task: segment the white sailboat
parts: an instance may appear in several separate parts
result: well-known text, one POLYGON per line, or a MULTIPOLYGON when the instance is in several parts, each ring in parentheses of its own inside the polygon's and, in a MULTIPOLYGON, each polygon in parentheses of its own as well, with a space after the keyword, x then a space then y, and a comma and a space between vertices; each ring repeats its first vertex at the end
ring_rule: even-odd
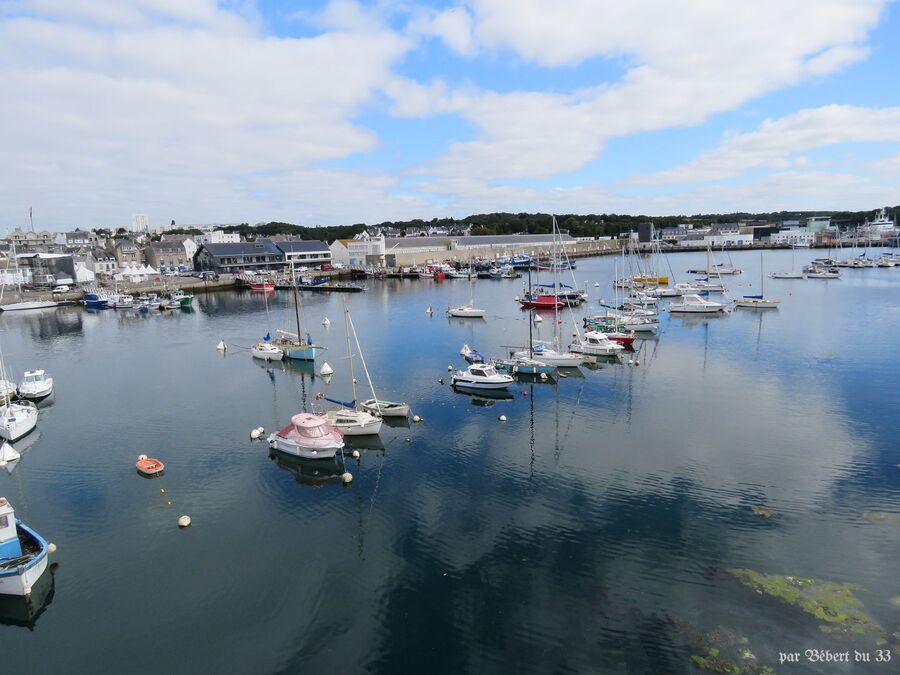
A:
POLYGON ((763 254, 760 250, 760 294, 756 295, 744 296, 735 303, 737 307, 752 309, 775 309, 780 305, 780 300, 765 299, 763 292, 764 275, 763 268, 763 254))
POLYGON ((470 260, 469 276, 470 286, 470 299, 469 303, 456 307, 448 307, 447 312, 449 316, 460 318, 484 318, 486 310, 475 307, 474 298, 474 280, 476 276, 473 273, 470 260))
POLYGON ((381 418, 374 415, 367 410, 356 408, 357 395, 356 382, 353 366, 353 353, 350 340, 351 329, 372 394, 371 401, 376 407, 380 407, 364 359, 355 329, 352 324, 346 299, 344 299, 344 312, 350 375, 352 384, 353 400, 348 403, 322 396, 324 400, 341 405, 339 409, 325 411, 322 416, 331 426, 336 428, 346 436, 371 435, 380 433, 383 422, 381 418))
POLYGON ((725 310, 726 306, 722 303, 707 300, 695 294, 682 296, 678 301, 670 303, 669 308, 670 313, 708 314, 722 312, 725 310))
POLYGON ((264 294, 265 305, 267 320, 269 331, 263 339, 250 348, 251 357, 268 362, 273 361, 281 361, 284 356, 283 350, 271 343, 271 329, 269 321, 269 316, 267 295, 264 294))
POLYGON ((804 275, 802 271, 795 271, 795 250, 796 246, 791 246, 791 270, 787 272, 772 272, 769 276, 774 279, 802 279, 804 275))

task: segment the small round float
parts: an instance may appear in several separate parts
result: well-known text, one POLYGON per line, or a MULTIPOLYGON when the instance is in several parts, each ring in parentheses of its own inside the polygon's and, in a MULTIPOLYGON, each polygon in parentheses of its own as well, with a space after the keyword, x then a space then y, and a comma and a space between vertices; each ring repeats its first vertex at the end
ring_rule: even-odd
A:
POLYGON ((164 463, 158 459, 145 457, 138 460, 135 465, 138 472, 142 475, 148 477, 153 477, 159 475, 164 471, 165 467, 164 463))

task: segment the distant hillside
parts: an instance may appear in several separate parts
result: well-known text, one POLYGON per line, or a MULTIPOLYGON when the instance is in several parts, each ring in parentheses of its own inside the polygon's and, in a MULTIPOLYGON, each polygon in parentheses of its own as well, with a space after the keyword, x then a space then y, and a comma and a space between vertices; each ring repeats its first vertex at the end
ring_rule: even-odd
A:
MULTIPOLYGON (((348 239, 370 227, 395 228, 401 231, 431 227, 471 226, 473 235, 508 234, 520 233, 537 234, 550 233, 552 215, 540 213, 491 213, 474 215, 462 219, 436 218, 430 220, 388 221, 370 225, 360 224, 341 226, 317 226, 309 227, 280 222, 271 222, 254 226, 243 224, 224 228, 228 232, 238 231, 246 238, 252 239, 259 236, 293 235, 305 239, 323 240, 330 243, 337 239, 348 239)), ((566 230, 574 237, 616 236, 621 233, 636 230, 639 223, 650 222, 659 228, 688 223, 699 225, 745 221, 757 221, 779 223, 785 220, 802 220, 810 216, 831 216, 834 221, 844 226, 854 226, 874 217, 875 210, 851 212, 807 211, 792 212, 708 214, 661 216, 606 214, 557 214, 557 221, 561 229, 566 230)), ((889 214, 900 216, 900 205, 889 209, 889 214)))

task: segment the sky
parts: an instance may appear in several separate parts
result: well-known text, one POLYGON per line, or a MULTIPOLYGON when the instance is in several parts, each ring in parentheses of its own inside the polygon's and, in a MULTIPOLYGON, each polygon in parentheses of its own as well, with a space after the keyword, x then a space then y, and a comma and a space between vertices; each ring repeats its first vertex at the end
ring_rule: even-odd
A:
POLYGON ((335 225, 468 215, 493 211, 667 215, 745 211, 870 209, 900 203, 900 8, 893 0, 456 0, 421 2, 402 0, 0 0, 0 231, 27 226, 31 206, 36 229, 130 225, 133 213, 149 214, 152 225, 283 221, 307 225, 335 225))

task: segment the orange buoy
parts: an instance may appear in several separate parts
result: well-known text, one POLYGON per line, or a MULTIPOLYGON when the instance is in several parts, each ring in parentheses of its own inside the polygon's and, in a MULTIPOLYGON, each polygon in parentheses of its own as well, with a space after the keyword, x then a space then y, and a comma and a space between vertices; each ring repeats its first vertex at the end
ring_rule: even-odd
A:
POLYGON ((165 467, 163 462, 154 458, 144 458, 137 461, 135 465, 138 472, 145 476, 151 477, 159 475, 164 471, 165 467))

